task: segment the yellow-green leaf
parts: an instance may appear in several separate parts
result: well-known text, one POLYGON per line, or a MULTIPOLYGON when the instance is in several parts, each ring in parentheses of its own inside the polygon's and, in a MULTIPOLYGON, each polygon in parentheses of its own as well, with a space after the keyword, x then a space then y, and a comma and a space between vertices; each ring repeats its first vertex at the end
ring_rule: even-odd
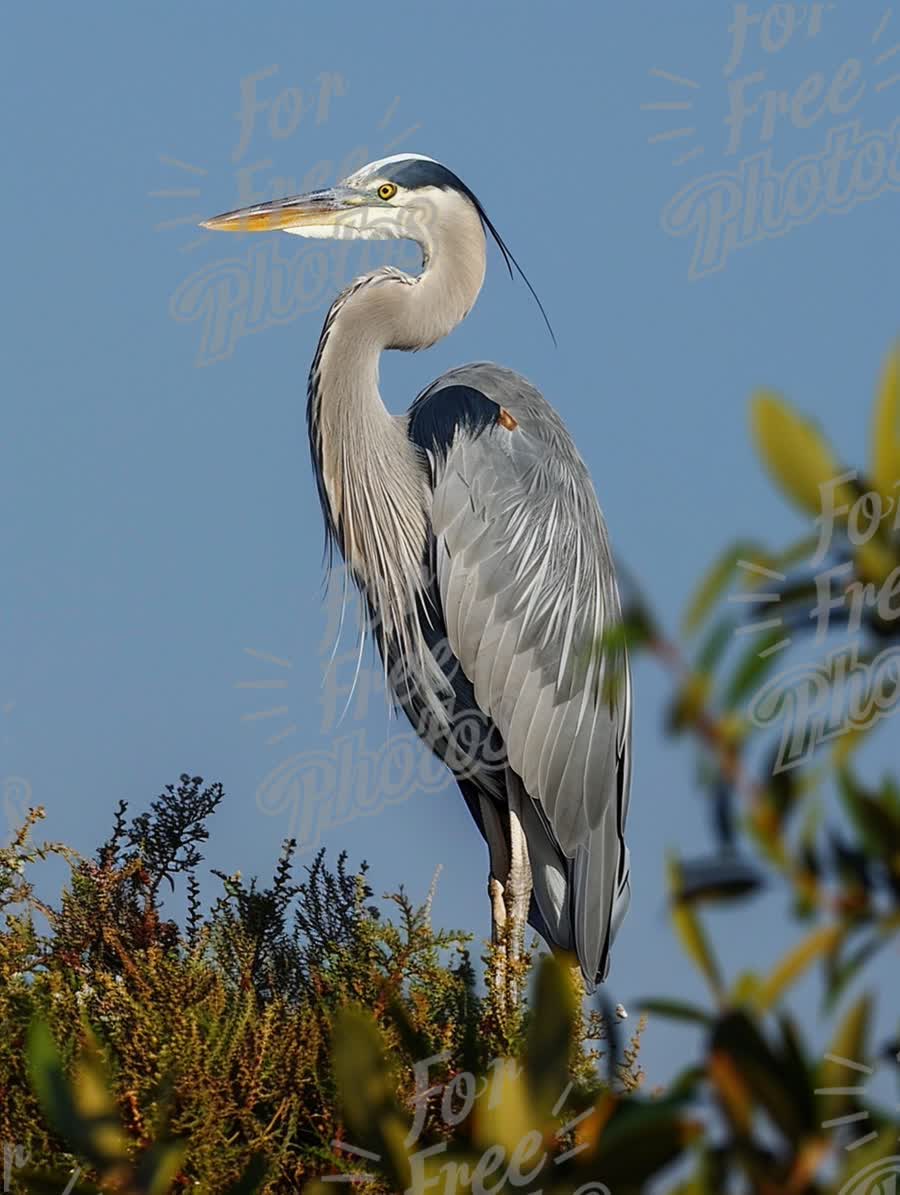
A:
POLYGON ((534 1135, 534 1140, 540 1140, 542 1136, 538 1128, 541 1118, 537 1109, 532 1106, 527 1084, 514 1059, 503 1059, 492 1065, 488 1088, 476 1103, 474 1115, 474 1138, 479 1147, 485 1150, 497 1145, 510 1156, 534 1135))
POLYGON ((137 1188, 144 1195, 165 1195, 169 1192, 187 1153, 187 1143, 182 1141, 158 1143, 150 1147, 140 1160, 137 1175, 137 1188))
MULTIPOLYGON (((822 489, 844 473, 825 438, 814 424, 800 415, 780 396, 770 391, 757 391, 751 404, 751 429, 758 453, 772 476, 786 495, 806 512, 819 515, 822 509, 822 489)), ((856 498, 855 490, 843 483, 834 487, 833 506, 852 505, 856 498)))
POLYGON ((839 771, 847 765, 852 755, 861 745, 866 736, 881 723, 873 719, 857 726, 852 725, 841 731, 840 735, 835 740, 831 753, 831 758, 834 769, 839 771))
POLYGON ((128 1142, 119 1123, 115 1104, 110 1094, 97 1049, 90 1038, 86 1049, 79 1059, 71 1082, 65 1073, 59 1052, 48 1025, 37 1017, 29 1027, 27 1048, 29 1069, 33 1086, 48 1119, 56 1130, 68 1143, 98 1164, 125 1160, 128 1154, 128 1142))
POLYGON ((850 1009, 837 1031, 819 1071, 817 1085, 822 1095, 821 1121, 835 1119, 851 1111, 856 1101, 852 1093, 848 1093, 847 1088, 865 1085, 865 1073, 859 1069, 866 1066, 868 1059, 868 1047, 867 1038, 872 1009, 870 996, 864 994, 850 1009))
POLYGON ((883 372, 873 411, 872 432, 872 482, 886 504, 895 502, 899 493, 895 487, 900 478, 900 345, 889 353, 883 372))
POLYGON ((548 955, 541 961, 535 982, 532 1015, 529 1026, 524 1056, 525 1072, 531 1097, 538 1112, 547 1118, 566 1087, 576 1014, 575 995, 572 977, 564 963, 555 956, 548 955))
POLYGON ((712 687, 712 678, 707 674, 693 672, 686 677, 680 689, 676 694, 668 711, 667 718, 667 727, 673 734, 696 721, 702 712, 712 687))
POLYGON ((751 1095, 744 1078, 732 1057, 724 1051, 712 1050, 708 1062, 709 1074, 718 1092, 726 1113, 740 1135, 746 1135, 751 1125, 753 1110, 751 1095))
POLYGON ((758 999, 760 984, 758 975, 751 971, 745 971, 738 976, 732 985, 729 1001, 730 1005, 755 1005, 758 999))
POLYGON ((841 1151, 845 1168, 835 1181, 841 1183, 839 1190, 844 1195, 876 1195, 889 1192, 897 1174, 897 1130, 895 1124, 889 1123, 873 1139, 850 1151, 841 1151))
POLYGON ((669 884, 670 888, 673 926, 683 948, 704 976, 716 998, 720 999, 723 993, 723 984, 718 964, 702 925, 693 908, 686 902, 681 899, 682 886, 682 874, 680 864, 671 857, 668 862, 669 884))
POLYGON ((864 580, 873 582, 877 585, 883 585, 891 574, 898 568, 898 560, 895 553, 877 538, 873 538, 855 547, 854 556, 858 572, 864 580))
POLYGON ((408 1185, 410 1176, 409 1162, 404 1142, 409 1126, 396 1101, 394 1083, 383 1038, 371 1016, 355 1008, 345 1008, 335 1017, 333 1040, 333 1068, 343 1114, 355 1142, 371 1149, 379 1156, 382 1168, 388 1171, 395 1181, 408 1185))
POLYGON ((844 931, 841 926, 827 926, 816 930, 785 954, 768 977, 761 984, 757 998, 758 1007, 764 1012, 774 1006, 785 992, 795 983, 813 962, 826 955, 836 946, 844 931))
MULTIPOLYGON (((699 627, 707 613, 732 580, 742 561, 772 570, 775 564, 769 555, 756 543, 749 541, 737 541, 718 556, 695 590, 682 619, 682 627, 684 635, 690 635, 699 627)), ((761 574, 750 571, 745 580, 747 585, 751 587, 762 579, 761 574)))

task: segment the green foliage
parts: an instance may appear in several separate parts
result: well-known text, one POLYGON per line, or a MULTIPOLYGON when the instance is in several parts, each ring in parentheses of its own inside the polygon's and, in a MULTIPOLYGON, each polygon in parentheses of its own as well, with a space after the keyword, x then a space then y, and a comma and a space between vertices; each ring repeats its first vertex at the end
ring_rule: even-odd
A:
POLYGON ((693 1144, 693 1175, 678 1190, 698 1195, 728 1190, 815 1192, 876 1189, 898 1171, 878 1171, 879 1162, 897 1155, 898 1116, 879 1107, 865 1091, 879 1064, 896 1065, 897 1042, 872 1047, 874 991, 861 990, 847 1011, 840 1007, 849 984, 859 989, 868 962, 897 942, 900 925, 900 790, 894 776, 867 785, 850 762, 895 692, 876 676, 849 709, 869 706, 868 718, 850 717, 839 673, 815 694, 818 702, 781 707, 798 713, 794 732, 809 749, 785 757, 782 724, 749 715, 748 707, 764 685, 779 683, 787 647, 805 647, 809 667, 826 651, 816 633, 821 571, 840 565, 840 592, 829 610, 829 626, 855 645, 862 664, 900 641, 900 620, 889 603, 863 599, 900 577, 900 537, 896 509, 900 480, 900 356, 895 350, 888 360, 875 406, 871 479, 842 466, 820 430, 771 392, 757 394, 751 408, 752 433, 763 463, 784 494, 810 517, 809 533, 785 548, 772 548, 743 537, 720 555, 694 592, 682 620, 684 635, 700 637, 690 664, 684 647, 658 632, 646 645, 673 675, 675 693, 666 720, 670 735, 691 736, 698 746, 698 785, 706 800, 717 849, 707 857, 669 860, 669 889, 673 930, 712 994, 710 1010, 668 996, 650 998, 642 1005, 650 1014, 704 1029, 702 1057, 673 1086, 716 1108, 727 1129, 693 1144), (797 941, 763 973, 745 972, 728 981, 701 913, 709 902, 746 902, 780 887, 799 930, 797 941), (806 1044, 785 1009, 793 987, 817 969, 822 977, 822 1014, 838 1018, 827 1055, 806 1044), (824 735, 813 734, 824 707, 837 712, 824 735))
MULTIPOLYGON (((618 1192, 638 1192, 645 1181, 675 1159, 698 1128, 684 1112, 682 1096, 649 1099, 613 1080, 607 1088, 588 1091, 571 1083, 570 1058, 578 1051, 576 998, 571 972, 562 961, 546 956, 538 968, 523 1057, 496 1059, 482 1083, 471 1084, 466 1114, 450 1136, 447 1118, 430 1120, 420 1133, 396 1092, 386 1043, 369 1014, 350 1010, 341 1015, 335 1039, 335 1066, 340 1104, 354 1149, 365 1151, 365 1172, 386 1178, 389 1190, 460 1192, 511 1189, 561 1195, 589 1185, 600 1174, 609 1175, 618 1192)), ((323 1181, 308 1187, 309 1195, 323 1195, 330 1188, 323 1181)))
MULTIPOLYGON (((215 871, 223 890, 208 911, 202 910, 196 873, 208 819, 222 799, 222 788, 185 775, 130 824, 120 802, 111 835, 92 860, 56 844, 34 845, 31 834, 44 812, 36 809, 11 844, 0 850, 0 905, 6 920, 0 939, 0 1091, 0 1140, 8 1144, 16 1190, 116 1191, 136 1195, 176 1190, 295 1192, 313 1175, 351 1172, 355 1160, 332 1144, 346 1133, 336 1098, 336 1083, 353 1090, 349 1076, 361 1041, 390 1058, 390 1093, 407 1118, 415 1096, 417 1063, 433 1057, 432 1082, 447 1082, 462 1069, 482 1075, 493 1059, 534 1047, 526 1018, 501 1015, 490 994, 479 995, 466 935, 432 928, 429 900, 417 907, 402 890, 384 899, 393 916, 385 917, 367 881, 366 867, 351 872, 343 855, 331 871, 321 852, 295 880, 295 843, 286 841, 270 885, 215 871), (71 874, 57 909, 35 897, 31 870, 50 855, 66 859, 71 874), (187 876, 188 908, 184 927, 162 913, 161 894, 180 872, 187 876)), ((596 1080, 600 1023, 572 1014, 571 1075, 581 1090, 596 1080)), ((618 1087, 640 1083, 635 1045, 615 1073, 618 1087)), ((428 1132, 440 1113, 428 1110, 428 1132)))

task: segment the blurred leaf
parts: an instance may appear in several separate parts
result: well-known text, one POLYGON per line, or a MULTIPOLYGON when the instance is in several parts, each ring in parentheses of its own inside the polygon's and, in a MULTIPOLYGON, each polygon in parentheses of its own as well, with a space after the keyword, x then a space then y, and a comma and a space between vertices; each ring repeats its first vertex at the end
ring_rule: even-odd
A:
POLYGON ((756 1008, 758 1004, 760 983, 759 976, 754 971, 744 971, 737 976, 732 986, 728 1001, 729 1006, 737 1006, 746 1005, 756 1008))
POLYGON ((879 799, 895 818, 900 819, 900 785, 894 776, 887 774, 883 779, 879 792, 879 799))
POLYGON ((830 1043, 828 1054, 819 1067, 816 1085, 821 1096, 820 1122, 836 1119, 854 1110, 859 1102, 847 1089, 854 1086, 863 1086, 867 1080, 864 1073, 861 1078, 860 1069, 868 1063, 868 1034, 872 1011, 871 998, 864 994, 849 1010, 830 1043))
POLYGON ((688 636, 696 631, 709 611, 732 581, 742 560, 770 569, 774 568, 772 559, 761 546, 752 541, 741 540, 729 546, 716 559, 693 593, 682 619, 682 633, 688 636))
POLYGON ((706 1080, 705 1067, 700 1062, 684 1069, 670 1082, 667 1094, 673 1100, 687 1101, 695 1097, 702 1089, 706 1080))
POLYGON ((743 749, 749 746, 750 735, 752 730, 752 723, 748 714, 744 711, 731 710, 723 712, 718 717, 718 733, 720 742, 723 748, 731 752, 738 757, 743 749))
POLYGON ((717 622, 704 640, 697 653, 695 664, 696 671, 705 674, 709 674, 714 670, 726 648, 733 640, 735 631, 733 620, 729 618, 723 618, 717 622))
POLYGON ((128 1142, 120 1125, 115 1104, 108 1090, 106 1077, 101 1068, 96 1046, 89 1041, 77 1063, 71 1084, 65 1074, 59 1053, 49 1028, 43 1020, 35 1018, 29 1027, 27 1047, 28 1064, 33 1086, 48 1119, 56 1130, 75 1150, 99 1165, 128 1160, 128 1142))
POLYGON ((820 884, 821 866, 817 855, 812 847, 805 845, 800 848, 790 874, 794 889, 794 916, 801 920, 813 917, 821 896, 821 888, 820 884))
POLYGON ((768 793, 764 792, 761 796, 755 799, 750 807, 746 825, 748 832, 773 867, 782 872, 788 867, 789 859, 786 845, 782 833, 782 817, 774 801, 768 793))
POLYGON ((900 478, 900 345, 889 353, 884 367, 878 392, 873 410, 872 430, 871 473, 872 481, 886 505, 896 502, 898 494, 896 484, 900 478))
POLYGON ((524 1059, 525 1076, 537 1114, 543 1119, 548 1118, 567 1085, 569 1077, 569 1062, 575 1024, 576 1010, 572 976, 563 962, 553 955, 548 955, 541 960, 536 978, 531 1016, 529 1020, 524 1059))
POLYGON ((129 1144, 121 1125, 116 1103, 111 1093, 109 1077, 104 1068, 97 1043, 92 1033, 88 1033, 84 1046, 74 1068, 72 1086, 75 1103, 91 1142, 89 1156, 117 1161, 128 1159, 129 1144))
POLYGON ((740 899, 760 890, 764 883, 763 875, 755 865, 728 853, 708 859, 681 861, 681 900, 693 904, 704 902, 721 902, 740 899))
POLYGON ((667 729, 672 733, 676 733, 686 726, 694 724, 703 710, 711 688, 711 677, 697 672, 691 672, 687 676, 678 692, 674 696, 666 716, 667 729))
POLYGON ((668 864, 669 885, 673 925, 684 949, 706 979, 715 997, 719 1000, 724 992, 719 967, 702 926, 692 908, 682 898, 682 870, 678 861, 670 857, 668 864))
POLYGON ((835 955, 829 961, 826 973, 826 990, 824 1004, 826 1011, 830 1011, 834 1006, 847 986, 864 966, 885 946, 891 942, 897 933, 899 917, 885 919, 885 923, 876 928, 852 951, 845 957, 835 955))
POLYGON ((768 1114, 773 1123, 792 1141, 797 1141, 802 1135, 805 1128, 804 1119, 795 1107, 792 1093, 786 1083, 783 1060, 774 1053, 754 1023, 744 1011, 738 1010, 726 1014, 716 1027, 711 1045, 711 1053, 724 1053, 733 1060, 735 1070, 756 1101, 768 1114))
POLYGON ((781 1032, 781 1070, 783 1083, 792 1101, 794 1113, 801 1118, 804 1129, 808 1132, 815 1130, 818 1126, 816 1102, 813 1092, 813 1079, 812 1070, 801 1045, 795 1023, 792 1017, 783 1012, 778 1015, 778 1021, 781 1032))
POLYGON ((187 1151, 187 1142, 179 1142, 153 1144, 141 1157, 136 1169, 136 1186, 141 1195, 163 1195, 170 1190, 173 1181, 181 1166, 187 1151))
POLYGON ((823 866, 820 856, 818 839, 824 815, 822 798, 814 794, 803 803, 803 815, 795 850, 788 869, 789 877, 794 887, 795 904, 794 915, 800 920, 814 915, 822 895, 821 885, 823 866))
MULTIPOLYGON (((777 611, 782 614, 788 609, 792 614, 801 611, 806 613, 815 608, 818 598, 817 576, 818 570, 810 574, 801 571, 782 580, 777 587, 777 611)), ((760 601, 749 609, 755 616, 760 617, 767 611, 771 614, 773 607, 767 602, 760 601)))
POLYGON ((753 1108, 749 1088, 732 1055, 725 1051, 714 1049, 710 1053, 708 1062, 709 1076, 717 1091, 724 1109, 736 1132, 741 1136, 747 1136, 751 1127, 753 1108))
POLYGON ((722 849, 733 849, 736 834, 735 815, 736 794, 732 784, 720 777, 714 785, 711 795, 712 801, 711 811, 713 828, 718 842, 722 849))
POLYGON ((642 1011, 675 1020, 702 1025, 708 1025, 712 1023, 713 1018, 711 1014, 698 1006, 680 1000, 651 998, 638 1001, 638 1006, 642 1011))
POLYGON ((342 1110, 354 1142, 379 1155, 382 1166, 389 1176, 405 1188, 409 1184, 410 1172, 408 1156, 403 1143, 409 1128, 396 1102, 393 1081, 388 1064, 383 1040, 372 1018, 363 1012, 349 1008, 341 1011, 335 1019, 333 1035, 333 1068, 342 1110))
MULTIPOLYGON (((808 513, 820 515, 822 507, 822 487, 834 482, 844 472, 817 426, 797 413, 781 396, 770 391, 759 390, 751 403, 751 431, 759 454, 772 477, 779 485, 783 493, 808 513)), ((852 505, 856 498, 856 490, 844 483, 833 487, 834 506, 852 505)))
POLYGON ((621 620, 612 624, 604 630, 599 639, 600 650, 606 655, 624 649, 632 652, 652 641, 656 634, 656 629, 647 619, 642 608, 632 606, 623 611, 621 620))
POLYGON ((867 853, 855 844, 848 843, 837 831, 832 829, 829 833, 833 869, 841 883, 839 894, 839 906, 844 916, 851 918, 869 913, 873 883, 872 869, 874 861, 867 853))
POLYGON ((618 1102, 602 1130, 596 1149, 588 1153, 576 1172, 581 1176, 601 1179, 612 1192, 642 1192, 647 1183, 682 1153, 685 1145, 699 1134, 701 1127, 684 1118, 681 1101, 667 1099, 653 1102, 634 1100, 618 1102))
POLYGON ((888 801, 883 802, 864 790, 849 768, 845 767, 838 772, 839 789, 846 808, 867 850, 876 857, 890 861, 895 856, 900 855, 900 815, 893 809, 888 801))
MULTIPOLYGON (((525 1079, 513 1059, 507 1059, 492 1068, 487 1090, 475 1105, 473 1138, 483 1150, 498 1144, 510 1157, 528 1137, 538 1132, 540 1118, 537 1109, 533 1107, 525 1079)), ((560 1090, 555 1097, 562 1095, 560 1090)))
POLYGON ((881 720, 872 718, 860 725, 849 726, 845 727, 835 741, 831 753, 831 764, 838 771, 844 767, 872 730, 879 725, 881 720))
POLYGON ((766 793, 777 813, 780 826, 795 808, 800 791, 802 773, 798 767, 777 769, 778 744, 772 750, 766 771, 766 793))
POLYGON ((758 1007, 763 1011, 770 1009, 779 1001, 784 994, 802 975, 812 963, 830 953, 840 941, 844 932, 841 926, 829 925, 814 931, 797 945, 788 951, 761 985, 758 998, 758 1007))
POLYGON ((842 1184, 838 1195, 889 1195, 896 1190, 896 1180, 900 1165, 897 1155, 897 1125, 889 1125, 879 1131, 877 1138, 851 1151, 842 1151, 845 1168, 839 1180, 842 1184))
POLYGON ((882 585, 897 568, 899 562, 896 553, 886 546, 876 537, 854 547, 853 554, 859 575, 863 580, 882 585))
POLYGON ((621 1101, 622 1096, 611 1090, 602 1093, 586 1116, 580 1118, 576 1130, 576 1140, 582 1154, 591 1159, 595 1155, 602 1133, 621 1101))
POLYGON ((723 697, 723 703, 727 709, 732 710, 759 684, 773 666, 778 662, 779 653, 768 650, 787 637, 783 626, 776 626, 763 631, 753 639, 746 649, 742 652, 723 697))

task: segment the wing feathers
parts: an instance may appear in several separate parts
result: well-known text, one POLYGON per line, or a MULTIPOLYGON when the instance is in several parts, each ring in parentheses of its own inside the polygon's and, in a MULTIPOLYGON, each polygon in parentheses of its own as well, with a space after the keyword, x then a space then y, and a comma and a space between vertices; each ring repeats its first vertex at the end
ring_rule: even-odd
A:
MULTIPOLYGON (((505 370, 482 365, 451 373, 418 400, 413 411, 427 403, 453 404, 456 376, 470 397, 477 370, 485 400, 510 411, 517 423, 513 430, 486 420, 475 430, 459 424, 444 442, 425 444, 431 461, 438 582, 449 644, 474 687, 475 699, 503 735, 509 763, 533 801, 527 824, 538 909, 559 946, 573 941, 589 981, 606 968, 612 935, 628 905, 628 860, 621 834, 628 800, 631 704, 625 652, 600 652, 603 635, 620 617, 613 565, 603 521, 586 470, 555 412, 527 382, 505 370), (602 681, 612 671, 624 670, 625 684, 611 701, 602 681)), ((435 424, 451 426, 443 416, 435 424)))

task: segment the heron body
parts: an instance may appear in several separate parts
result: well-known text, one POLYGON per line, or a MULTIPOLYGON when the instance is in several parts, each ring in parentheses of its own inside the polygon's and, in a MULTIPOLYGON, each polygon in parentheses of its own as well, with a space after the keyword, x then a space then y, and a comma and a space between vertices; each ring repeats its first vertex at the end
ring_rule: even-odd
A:
POLYGON ((622 619, 608 535, 587 470, 557 412, 524 377, 488 361, 450 369, 422 392, 403 416, 389 413, 378 390, 380 353, 428 347, 449 333, 469 312, 484 282, 487 232, 495 237, 509 265, 512 258, 477 199, 445 166, 418 155, 400 155, 365 166, 336 188, 223 215, 207 223, 214 228, 245 230, 276 228, 306 236, 410 238, 422 247, 423 268, 417 277, 386 267, 357 279, 331 304, 308 379, 308 425, 312 458, 329 539, 339 547, 361 591, 394 698, 424 741, 448 765, 489 848, 492 910, 495 935, 510 918, 515 939, 527 920, 553 948, 575 952, 589 989, 608 974, 611 943, 630 902, 629 856, 624 837, 630 783, 631 687, 625 648, 610 632, 622 619))

